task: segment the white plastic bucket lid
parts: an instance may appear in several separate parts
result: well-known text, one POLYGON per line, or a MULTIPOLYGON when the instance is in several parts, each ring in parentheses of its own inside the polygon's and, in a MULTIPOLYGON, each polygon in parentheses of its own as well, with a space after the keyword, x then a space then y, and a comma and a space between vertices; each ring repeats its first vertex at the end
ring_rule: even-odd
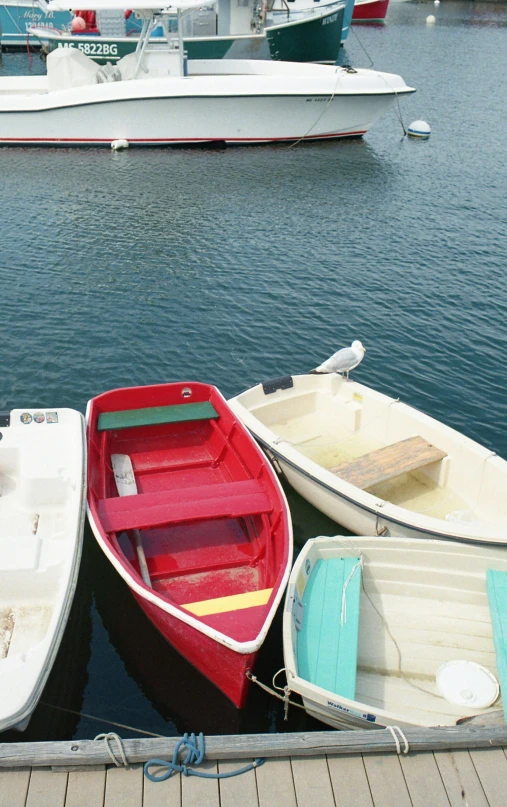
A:
POLYGON ((486 708, 494 703, 499 695, 499 684, 494 675, 486 668, 474 662, 465 660, 447 662, 440 666, 436 674, 436 683, 438 691, 447 701, 451 703, 476 709, 486 708))

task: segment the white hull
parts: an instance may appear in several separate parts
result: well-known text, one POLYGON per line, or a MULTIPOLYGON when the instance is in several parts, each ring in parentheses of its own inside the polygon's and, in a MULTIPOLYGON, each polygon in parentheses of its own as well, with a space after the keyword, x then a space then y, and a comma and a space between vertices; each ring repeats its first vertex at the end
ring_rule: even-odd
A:
POLYGON ((78 575, 84 525, 86 482, 84 458, 84 420, 80 413, 67 409, 50 410, 13 410, 10 414, 10 426, 0 426, 2 437, 0 444, 0 683, 0 731, 12 728, 24 729, 39 699, 57 653, 71 606, 78 575))
POLYGON ((419 411, 364 386, 336 375, 307 375, 293 377, 293 388, 265 394, 260 384, 228 402, 276 462, 283 474, 300 495, 339 524, 357 535, 384 534, 396 537, 442 538, 507 544, 507 462, 470 439, 419 411), (415 436, 420 436, 446 453, 445 459, 411 473, 406 473, 369 489, 360 489, 329 470, 334 466, 415 436))
MULTIPOLYGON (((398 94, 410 91, 399 77, 360 70, 354 73, 330 66, 275 62, 219 60, 189 62, 192 75, 185 77, 167 77, 97 83, 49 91, 47 77, 0 79, 0 144, 65 145, 108 145, 115 140, 126 140, 133 145, 161 145, 221 142, 234 144, 361 136, 390 108, 398 94)), ((48 60, 65 51, 56 51, 48 56, 48 60)))
MULTIPOLYGON (((301 694, 307 712, 334 728, 341 729, 429 726, 452 726, 459 720, 481 715, 503 719, 502 704, 499 699, 486 708, 458 705, 442 697, 437 687, 435 675, 442 665, 459 659, 480 664, 498 679, 496 657, 486 587, 486 570, 490 568, 507 572, 507 550, 502 547, 473 547, 455 542, 359 536, 352 538, 319 538, 306 543, 297 559, 290 577, 283 620, 284 662, 290 691, 301 694), (294 601, 297 596, 301 599, 312 568, 318 558, 347 557, 362 557, 363 564, 360 600, 357 667, 354 699, 345 698, 336 692, 326 690, 298 676, 298 644, 301 634, 296 627, 294 601)), ((336 602, 336 620, 340 621, 341 601, 336 602)))

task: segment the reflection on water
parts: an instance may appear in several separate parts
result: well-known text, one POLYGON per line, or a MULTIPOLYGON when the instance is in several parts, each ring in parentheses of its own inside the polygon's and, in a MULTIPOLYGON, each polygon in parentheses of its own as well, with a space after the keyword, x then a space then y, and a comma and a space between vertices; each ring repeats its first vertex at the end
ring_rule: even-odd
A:
MULTIPOLYGON (((353 375, 357 380, 417 407, 507 457, 504 357, 507 353, 507 248, 504 168, 507 107, 505 28, 507 7, 502 3, 392 2, 385 26, 353 26, 341 61, 397 73, 418 90, 379 121, 362 141, 222 150, 131 150, 120 153, 92 150, 0 149, 2 205, 0 280, 3 291, 0 322, 2 410, 15 406, 71 406, 83 412, 89 397, 113 387, 185 379, 216 383, 228 397, 261 380, 310 369, 356 337, 368 348, 365 359, 353 375), (403 128, 420 117, 431 123, 432 135, 426 143, 403 138, 403 128), (425 25, 429 12, 437 17, 436 26, 425 25)), ((48 703, 156 733, 273 731, 318 725, 294 708, 285 724, 281 702, 252 686, 247 708, 240 714, 166 645, 139 609, 86 530, 84 559, 73 616, 52 674, 25 739, 92 737, 115 726, 48 708, 48 703)), ((336 533, 341 529, 288 490, 297 547, 312 535, 336 533)), ((256 673, 266 683, 283 664, 280 611, 261 652, 256 673)), ((3 54, 0 75, 45 72, 38 56, 3 54)))

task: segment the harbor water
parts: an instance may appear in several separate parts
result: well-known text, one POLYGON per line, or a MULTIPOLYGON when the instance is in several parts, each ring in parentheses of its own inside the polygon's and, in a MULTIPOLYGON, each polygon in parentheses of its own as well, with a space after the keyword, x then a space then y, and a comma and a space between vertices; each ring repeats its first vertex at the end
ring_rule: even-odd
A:
MULTIPOLYGON (((84 412, 88 398, 110 388, 185 379, 212 382, 228 397, 266 378, 307 371, 356 338, 367 347, 366 357, 352 377, 425 411, 507 458, 507 414, 505 368, 507 353, 507 196, 505 192, 505 126, 507 119, 507 5, 498 3, 392 1, 385 25, 354 25, 339 61, 401 74, 418 92, 401 100, 362 140, 288 146, 149 150, 0 149, 1 408, 70 406, 84 412), (404 136, 404 130, 417 118, 431 124, 431 139, 422 142, 404 136)), ((109 730, 136 737, 134 729, 160 734, 261 732, 322 728, 293 706, 285 723, 282 703, 252 685, 247 708, 240 713, 170 648, 144 616, 86 528, 80 580, 72 614, 55 666, 24 740, 88 738, 109 730)), ((298 547, 310 536, 338 534, 341 529, 287 489, 298 547)), ((260 654, 256 675, 267 684, 283 663, 280 613, 260 654)), ((0 76, 45 71, 38 54, 2 54, 0 76)))

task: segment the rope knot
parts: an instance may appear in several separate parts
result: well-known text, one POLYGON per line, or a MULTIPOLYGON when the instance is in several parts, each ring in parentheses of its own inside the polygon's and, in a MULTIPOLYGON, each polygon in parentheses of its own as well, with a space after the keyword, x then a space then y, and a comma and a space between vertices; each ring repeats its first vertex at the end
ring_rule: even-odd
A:
POLYGON ((128 769, 128 763, 123 746, 122 740, 118 734, 111 732, 108 733, 102 733, 93 738, 97 741, 104 740, 108 753, 112 761, 117 767, 121 767, 122 763, 128 769), (118 747, 120 759, 116 756, 111 744, 114 739, 118 747))
POLYGON ((402 730, 399 726, 387 726, 386 730, 390 731, 394 740, 396 747, 396 751, 399 756, 402 753, 405 755, 409 753, 409 744, 402 730), (400 737, 404 743, 404 748, 402 752, 399 739, 400 737))

